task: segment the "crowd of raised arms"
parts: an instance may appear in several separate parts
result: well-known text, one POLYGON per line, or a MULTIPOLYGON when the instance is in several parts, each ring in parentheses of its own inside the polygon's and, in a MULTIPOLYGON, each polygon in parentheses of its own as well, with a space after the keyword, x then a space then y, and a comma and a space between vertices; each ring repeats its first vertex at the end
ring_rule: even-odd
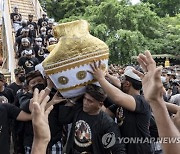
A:
POLYGON ((167 68, 157 67, 149 50, 138 56, 137 60, 139 65, 122 67, 118 65, 109 65, 108 71, 101 70, 101 61, 97 62, 95 61, 91 63, 91 70, 86 70, 99 82, 99 86, 95 84, 90 84, 86 86, 85 93, 81 96, 70 99, 63 98, 54 85, 50 78, 42 73, 37 66, 45 59, 48 54, 47 47, 58 42, 53 35, 53 20, 47 18, 45 14, 39 19, 37 23, 33 21, 33 15, 29 14, 28 21, 23 20, 16 6, 11 14, 12 24, 16 38, 14 46, 16 57, 18 61, 17 67, 14 71, 15 79, 14 83, 7 83, 4 75, 0 72, 0 154, 10 154, 10 148, 13 154, 78 154, 180 154, 180 66, 172 66, 167 68), (13 144, 13 148, 9 147, 13 144))

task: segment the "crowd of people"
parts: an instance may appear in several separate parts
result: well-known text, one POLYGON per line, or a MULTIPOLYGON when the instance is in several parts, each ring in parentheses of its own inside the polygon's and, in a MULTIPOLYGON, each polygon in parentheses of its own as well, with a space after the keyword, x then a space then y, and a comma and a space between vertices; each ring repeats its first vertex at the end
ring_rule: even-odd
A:
MULTIPOLYGON (((162 69, 161 80, 165 89, 164 97, 165 101, 170 102, 179 106, 180 104, 180 65, 173 65, 175 66, 163 67, 162 69)), ((127 66, 123 67, 118 65, 112 64, 109 67, 109 74, 114 76, 120 79, 126 67, 127 66)), ((140 65, 132 65, 136 70, 143 71, 141 67, 138 66, 140 65)))
POLYGON ((63 98, 47 75, 43 76, 39 70, 35 70, 35 66, 43 61, 48 53, 46 48, 49 44, 58 42, 53 36, 53 29, 52 31, 53 22, 47 19, 44 13, 43 18, 39 19, 37 23, 33 22, 33 16, 29 15, 29 21, 21 21, 21 16, 17 11, 17 7, 14 12, 11 16, 12 21, 16 34, 15 50, 18 61, 18 65, 14 72, 16 81, 7 85, 4 75, 0 73, 0 154, 10 154, 10 143, 13 142, 14 148, 14 154, 56 154, 66 153, 69 154, 111 154, 178 154, 180 150, 178 139, 180 135, 180 66, 175 66, 167 68, 157 67, 149 51, 139 55, 138 58, 139 65, 122 67, 118 65, 110 65, 108 71, 101 70, 101 61, 91 63, 91 70, 87 71, 99 82, 100 86, 93 84, 86 85, 85 95, 70 99, 63 98), (134 143, 128 143, 122 138, 132 138, 130 137, 144 140, 153 137, 156 139, 152 142, 134 143), (159 143, 157 139, 158 137, 178 138, 176 143, 159 143))
POLYGON ((46 14, 44 13, 42 14, 42 18, 38 19, 37 24, 33 19, 33 15, 31 14, 28 15, 28 19, 23 21, 21 15, 18 11, 18 7, 14 7, 14 11, 11 15, 12 23, 15 34, 15 41, 14 45, 15 57, 18 61, 18 65, 24 68, 26 73, 31 72, 29 71, 35 70, 35 66, 40 63, 45 59, 49 53, 47 49, 48 46, 57 43, 57 39, 53 37, 53 32, 52 28, 55 23, 52 19, 48 19, 46 14))

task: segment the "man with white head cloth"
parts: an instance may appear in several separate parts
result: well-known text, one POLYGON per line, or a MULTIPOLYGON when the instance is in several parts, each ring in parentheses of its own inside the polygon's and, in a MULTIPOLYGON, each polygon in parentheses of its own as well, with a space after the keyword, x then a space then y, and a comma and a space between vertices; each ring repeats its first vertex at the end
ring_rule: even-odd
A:
MULTIPOLYGON (((136 75, 133 71, 134 68, 128 66, 125 70, 124 75, 121 81, 121 90, 117 88, 109 82, 106 80, 104 71, 100 69, 101 65, 101 63, 100 62, 98 67, 96 63, 92 64, 94 65, 91 65, 93 71, 89 73, 93 74, 94 78, 98 80, 100 84, 110 98, 117 106, 113 107, 110 107, 108 111, 114 112, 114 115, 117 115, 117 119, 121 120, 120 122, 119 120, 120 129, 123 137, 127 137, 140 138, 143 140, 146 138, 150 137, 149 125, 150 125, 151 112, 149 104, 147 103, 142 95, 140 95, 140 91, 142 87, 142 85, 140 77, 136 75)), ((126 146, 127 154, 150 154, 154 153, 152 152, 150 143, 141 143, 139 142, 135 144, 130 143, 126 144, 126 146)))

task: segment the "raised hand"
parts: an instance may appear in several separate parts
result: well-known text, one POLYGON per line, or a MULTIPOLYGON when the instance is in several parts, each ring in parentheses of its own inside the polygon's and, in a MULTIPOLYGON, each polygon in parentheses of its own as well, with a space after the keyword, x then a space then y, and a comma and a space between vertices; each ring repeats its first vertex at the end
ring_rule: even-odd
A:
POLYGON ((157 67, 156 69, 156 64, 152 57, 151 53, 149 51, 145 51, 145 54, 140 54, 137 59, 139 63, 143 69, 144 73, 142 73, 136 70, 133 70, 133 72, 137 74, 142 80, 143 89, 144 95, 147 101, 151 103, 154 102, 162 102, 163 98, 163 94, 164 90, 163 85, 161 81, 161 67, 157 67))
POLYGON ((53 97, 51 101, 47 103, 46 108, 49 108, 49 106, 57 104, 62 102, 66 100, 67 99, 65 99, 62 97, 58 96, 58 92, 56 92, 56 93, 53 97))
POLYGON ((92 71, 87 71, 90 73, 94 76, 95 79, 99 81, 100 79, 104 79, 106 74, 106 71, 102 69, 101 68, 101 61, 98 62, 98 66, 95 61, 93 62, 95 63, 91 64, 90 65, 92 69, 92 71))
MULTIPOLYGON (((180 111, 176 114, 174 119, 176 126, 175 126, 170 118, 165 102, 162 97, 164 92, 163 83, 162 85, 161 78, 161 67, 156 68, 156 64, 151 55, 149 51, 146 51, 144 55, 142 54, 139 55, 137 60, 142 67, 144 71, 144 74, 134 70, 134 74, 135 72, 142 80, 143 89, 145 98, 150 104, 152 111, 153 111, 158 130, 159 136, 160 137, 166 137, 166 136, 174 138, 175 137, 179 137, 180 133, 178 129, 177 129, 179 122, 180 111)), ((170 142, 168 144, 164 143, 162 143, 163 153, 170 154, 168 153, 178 154, 180 150, 180 148, 179 144, 170 142)))
POLYGON ((37 89, 35 89, 33 94, 33 98, 31 99, 30 100, 29 109, 32 114, 33 107, 34 105, 33 104, 34 102, 41 103, 42 101, 45 97, 45 92, 43 89, 39 94, 39 90, 37 89))
POLYGON ((39 93, 38 89, 36 89, 34 90, 33 101, 33 107, 31 115, 32 115, 32 120, 34 135, 34 140, 37 142, 41 141, 43 143, 48 143, 50 139, 50 131, 48 121, 48 116, 51 111, 53 108, 53 106, 48 107, 50 108, 45 109, 47 103, 49 99, 49 96, 43 97, 44 93, 44 90, 43 90, 39 93))

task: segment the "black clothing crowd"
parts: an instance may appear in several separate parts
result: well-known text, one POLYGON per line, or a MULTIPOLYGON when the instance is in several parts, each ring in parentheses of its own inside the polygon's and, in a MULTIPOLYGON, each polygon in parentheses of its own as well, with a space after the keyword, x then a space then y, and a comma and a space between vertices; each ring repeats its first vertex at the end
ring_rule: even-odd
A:
MULTIPOLYGON (((88 85, 86 91, 85 95, 75 100, 64 100, 60 103, 55 103, 54 107, 49 116, 49 123, 51 134, 51 139, 48 145, 47 152, 49 154, 59 154, 63 153, 72 154, 78 154, 82 153, 91 154, 127 154, 162 154, 162 150, 157 143, 127 143, 123 142, 122 138, 128 138, 132 137, 137 138, 143 138, 158 137, 158 133, 154 118, 149 105, 144 98, 143 94, 132 95, 136 105, 134 112, 115 104, 103 91, 101 87, 94 85, 88 85), (109 114, 103 110, 101 110, 95 114, 89 114, 94 110, 98 110, 100 105, 107 109, 112 114, 109 114), (90 104, 88 109, 86 104, 90 104)), ((15 27, 16 39, 14 47, 15 47, 16 57, 18 60, 18 67, 14 70, 15 78, 15 82, 7 84, 4 75, 0 73, 0 154, 10 154, 10 144, 13 143, 14 147, 14 154, 30 154, 33 140, 33 129, 31 121, 17 121, 18 116, 22 110, 27 113, 31 114, 31 106, 34 89, 45 90, 50 96, 50 102, 54 102, 60 96, 55 87, 51 85, 50 79, 44 76, 37 70, 35 70, 35 66, 41 63, 48 54, 47 47, 58 42, 53 36, 53 29, 52 31, 53 21, 47 18, 45 13, 43 17, 39 19, 37 23, 33 21, 33 15, 30 14, 28 21, 21 21, 21 15, 16 11, 11 16, 12 22, 15 27)), ((179 65, 177 69, 173 68, 165 69, 162 75, 162 81, 167 91, 167 92, 164 98, 173 103, 180 105, 172 98, 180 94, 179 65)), ((115 77, 123 84, 124 77, 123 75, 125 71, 124 68, 116 65, 109 65, 109 75, 115 77)), ((126 80, 133 83, 134 87, 137 91, 140 91, 139 84, 135 77, 126 75, 126 80)), ((110 77, 106 78, 110 81, 110 77)), ((121 86, 117 86, 120 90, 121 86)))

